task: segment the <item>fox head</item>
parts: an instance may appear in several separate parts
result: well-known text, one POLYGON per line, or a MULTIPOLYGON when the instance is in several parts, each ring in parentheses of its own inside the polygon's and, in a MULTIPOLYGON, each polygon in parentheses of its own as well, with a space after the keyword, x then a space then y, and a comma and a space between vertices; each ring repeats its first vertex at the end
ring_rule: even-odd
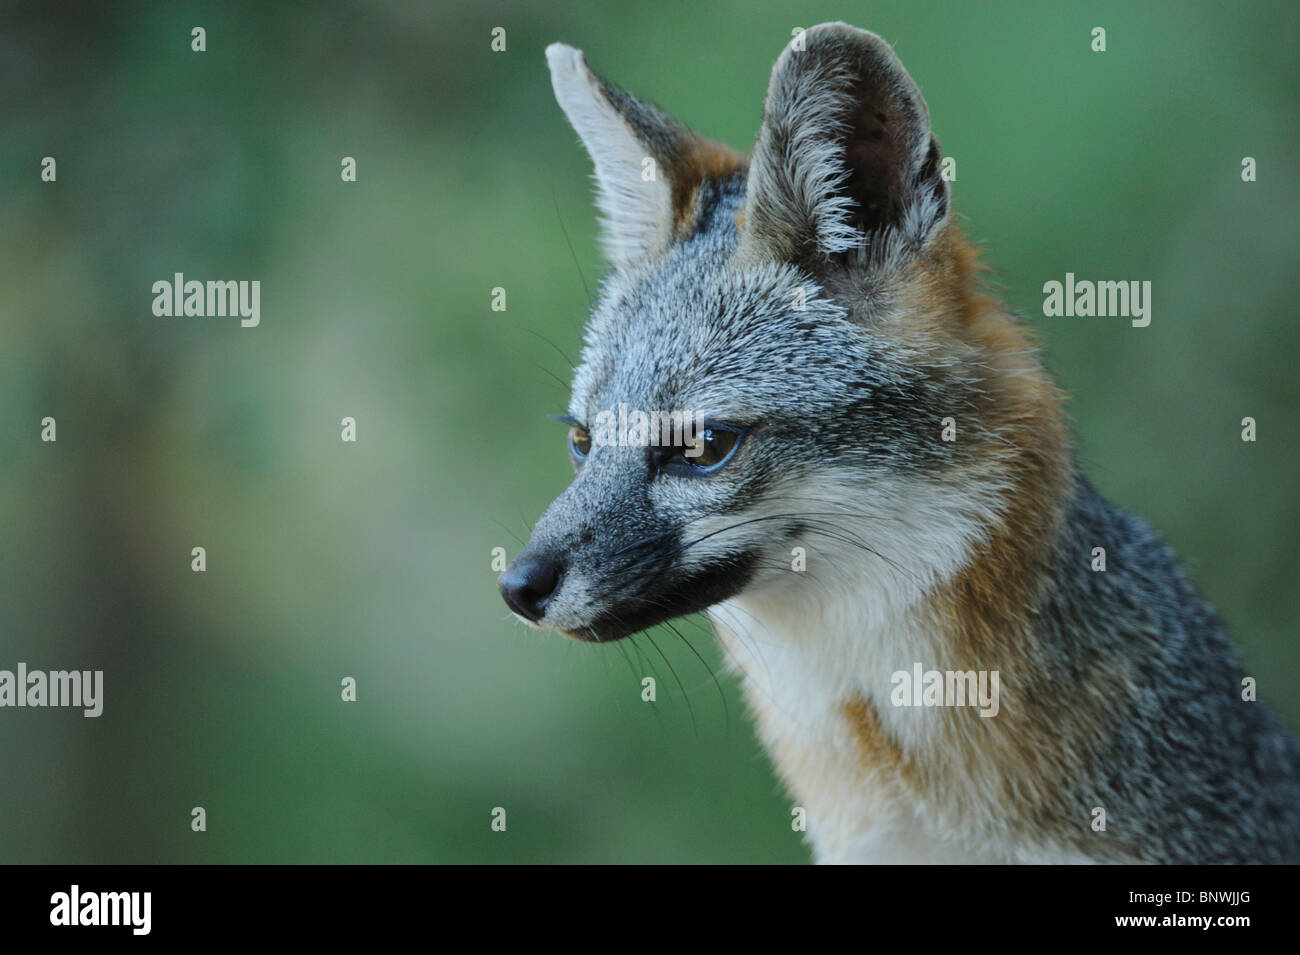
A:
POLYGON ((709 141, 591 72, 581 51, 557 43, 546 49, 556 98, 591 156, 609 272, 590 317, 567 417, 575 481, 542 515, 527 546, 499 579, 505 602, 523 620, 585 640, 606 641, 745 595, 778 593, 835 575, 854 587, 878 586, 882 601, 910 601, 961 565, 1028 472, 1024 457, 1051 453, 1044 441, 1018 440, 1017 429, 1036 415, 1043 388, 1027 341, 990 301, 973 289, 975 258, 954 227, 940 149, 919 90, 887 44, 872 33, 835 22, 808 29, 784 50, 773 69, 758 139, 748 159, 709 141), (634 417, 627 409, 649 416, 678 414, 700 426, 676 440, 612 438, 602 423, 634 417))

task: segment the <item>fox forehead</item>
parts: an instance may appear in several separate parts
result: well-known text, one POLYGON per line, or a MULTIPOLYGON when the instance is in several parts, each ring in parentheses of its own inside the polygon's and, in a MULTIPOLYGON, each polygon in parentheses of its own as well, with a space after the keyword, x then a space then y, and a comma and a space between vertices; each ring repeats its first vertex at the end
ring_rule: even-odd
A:
POLYGON ((645 411, 686 411, 714 419, 749 424, 758 418, 810 416, 828 411, 859 390, 893 380, 868 329, 854 320, 807 275, 789 264, 739 262, 735 254, 738 236, 734 215, 744 194, 741 189, 724 198, 692 237, 669 248, 658 258, 617 268, 606 278, 587 326, 581 360, 575 371, 569 413, 588 424, 601 412, 623 405, 645 411))

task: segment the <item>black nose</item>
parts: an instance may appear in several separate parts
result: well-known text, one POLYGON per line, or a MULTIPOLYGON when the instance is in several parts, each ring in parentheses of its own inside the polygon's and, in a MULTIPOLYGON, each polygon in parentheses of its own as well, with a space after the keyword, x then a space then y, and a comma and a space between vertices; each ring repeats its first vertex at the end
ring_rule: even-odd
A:
POLYGON ((547 603, 557 588, 563 567, 559 561, 544 557, 523 557, 516 560, 499 578, 498 584, 504 600, 513 611, 533 622, 537 622, 544 616, 547 603))

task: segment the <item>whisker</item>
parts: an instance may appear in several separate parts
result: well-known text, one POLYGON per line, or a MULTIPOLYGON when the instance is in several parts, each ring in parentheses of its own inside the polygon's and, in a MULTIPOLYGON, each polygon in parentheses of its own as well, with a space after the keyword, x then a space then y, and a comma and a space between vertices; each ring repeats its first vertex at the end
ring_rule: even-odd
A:
POLYGON ((499 527, 513 538, 521 547, 525 545, 525 541, 516 534, 506 525, 502 522, 494 519, 494 521, 499 527))
POLYGON ((575 250, 563 221, 553 185, 551 190, 554 208, 557 216, 557 221, 577 271, 590 309, 594 304, 584 276, 575 250))
POLYGON ((647 630, 645 634, 646 638, 662 658, 672 674, 679 688, 691 719, 693 734, 698 736, 698 725, 695 718, 694 710, 680 678, 668 657, 661 649, 647 630))
POLYGON ((525 327, 523 331, 538 338, 548 345, 563 359, 570 370, 574 370, 575 366, 573 362, 569 357, 556 343, 546 336, 534 329, 525 327))

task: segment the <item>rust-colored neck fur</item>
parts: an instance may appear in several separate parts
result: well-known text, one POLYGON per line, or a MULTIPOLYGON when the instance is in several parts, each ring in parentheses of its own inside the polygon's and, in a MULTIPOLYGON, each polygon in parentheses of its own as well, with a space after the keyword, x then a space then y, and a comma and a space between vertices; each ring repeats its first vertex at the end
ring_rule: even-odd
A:
MULTIPOLYGON (((960 572, 936 589, 918 609, 914 623, 934 635, 948 657, 933 663, 943 670, 999 670, 1001 705, 997 718, 983 719, 973 707, 951 707, 933 711, 937 731, 925 752, 907 752, 891 737, 867 701, 845 700, 844 712, 860 739, 862 757, 872 770, 888 774, 918 798, 945 803, 954 811, 987 815, 990 804, 1005 808, 1000 819, 984 819, 980 825, 1060 833, 1063 846, 1083 841, 1087 820, 1067 784, 1081 777, 1079 740, 1110 719, 1092 700, 1123 698, 1108 688, 1125 675, 1102 668, 1089 673, 1090 686, 1069 688, 1077 701, 1064 706, 1046 674, 1033 616, 1060 550, 1061 530, 1074 478, 1061 394, 1040 365, 1029 333, 980 287, 977 253, 954 226, 948 226, 916 268, 925 276, 910 284, 899 310, 916 316, 937 347, 961 348, 978 377, 960 421, 979 422, 958 432, 977 445, 962 456, 972 483, 998 476, 999 515, 960 572)), ((1086 561, 1088 554, 1067 555, 1067 559, 1086 561)))

